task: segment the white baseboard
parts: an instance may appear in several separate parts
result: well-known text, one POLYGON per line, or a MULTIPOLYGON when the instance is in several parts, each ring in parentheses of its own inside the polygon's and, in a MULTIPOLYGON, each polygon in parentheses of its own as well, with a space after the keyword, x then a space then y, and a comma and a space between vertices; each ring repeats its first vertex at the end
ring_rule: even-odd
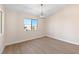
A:
POLYGON ((5 46, 14 44, 19 43, 26 41, 32 40, 38 38, 46 36, 44 35, 39 35, 37 36, 30 37, 28 38, 23 40, 19 40, 15 42, 6 43, 5 46))
POLYGON ((71 41, 64 39, 60 39, 62 38, 55 37, 51 34, 46 34, 48 35, 40 35, 32 37, 22 40, 16 41, 17 42, 6 43, 5 46, 13 44, 20 43, 26 41, 31 40, 42 37, 47 36, 51 38, 55 38, 55 39, 63 41, 69 43, 77 45, 79 45, 79 43, 77 42, 71 41))
POLYGON ((63 41, 69 43, 77 45, 79 45, 79 43, 77 42, 71 41, 64 39, 59 38, 54 36, 51 34, 49 34, 45 35, 51 38, 55 38, 55 39, 63 41))

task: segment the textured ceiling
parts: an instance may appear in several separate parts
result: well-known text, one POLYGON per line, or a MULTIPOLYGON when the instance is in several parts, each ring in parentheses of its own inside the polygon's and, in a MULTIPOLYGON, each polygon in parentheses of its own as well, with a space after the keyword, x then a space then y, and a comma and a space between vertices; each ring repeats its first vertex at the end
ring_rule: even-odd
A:
MULTIPOLYGON (((32 14, 36 16, 40 16, 41 10, 41 5, 39 4, 8 4, 4 6, 9 10, 12 10, 17 11, 24 12, 28 13, 27 12, 32 14)), ((65 7, 67 5, 61 4, 44 4, 43 7, 43 11, 44 17, 46 17, 50 16, 54 14, 59 10, 65 7)))

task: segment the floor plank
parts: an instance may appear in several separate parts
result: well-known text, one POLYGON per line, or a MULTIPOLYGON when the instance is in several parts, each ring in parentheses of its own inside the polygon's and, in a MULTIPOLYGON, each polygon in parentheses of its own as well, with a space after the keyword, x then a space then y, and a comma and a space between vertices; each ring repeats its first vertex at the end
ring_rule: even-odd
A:
POLYGON ((43 37, 41 38, 40 38, 28 41, 16 44, 10 45, 5 47, 3 54, 78 54, 79 52, 79 46, 77 45, 72 44, 58 40, 51 38, 47 37, 43 37))

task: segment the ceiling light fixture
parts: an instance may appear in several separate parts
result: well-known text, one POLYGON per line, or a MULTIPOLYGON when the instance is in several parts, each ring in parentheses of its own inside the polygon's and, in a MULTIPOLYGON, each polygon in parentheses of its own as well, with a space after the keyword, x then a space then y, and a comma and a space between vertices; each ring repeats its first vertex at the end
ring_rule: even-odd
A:
POLYGON ((41 7, 40 18, 44 18, 44 15, 43 10, 44 4, 41 4, 41 7))
POLYGON ((41 16, 43 16, 43 4, 41 4, 41 16))

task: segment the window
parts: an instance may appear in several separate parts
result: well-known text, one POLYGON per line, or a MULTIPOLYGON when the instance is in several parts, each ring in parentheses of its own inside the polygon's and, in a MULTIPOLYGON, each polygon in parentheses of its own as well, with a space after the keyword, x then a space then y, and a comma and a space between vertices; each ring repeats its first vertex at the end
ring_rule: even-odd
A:
POLYGON ((37 30, 37 26, 38 22, 37 19, 24 19, 24 31, 26 31, 37 30))
POLYGON ((0 10, 0 34, 2 34, 2 12, 0 10))

